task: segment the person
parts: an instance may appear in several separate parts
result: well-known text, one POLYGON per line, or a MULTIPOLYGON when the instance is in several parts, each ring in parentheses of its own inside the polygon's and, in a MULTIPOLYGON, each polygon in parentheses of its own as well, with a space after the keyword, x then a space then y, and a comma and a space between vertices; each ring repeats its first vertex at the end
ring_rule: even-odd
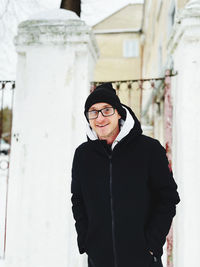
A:
POLYGON ((166 151, 156 139, 143 135, 140 123, 131 109, 121 103, 111 83, 104 83, 96 88, 88 97, 85 103, 85 114, 87 121, 87 141, 80 145, 75 151, 72 168, 71 194, 72 208, 77 234, 79 253, 87 253, 89 267, 136 267, 163 266, 161 259, 164 244, 176 211, 176 205, 180 200, 176 185, 166 155, 166 151))

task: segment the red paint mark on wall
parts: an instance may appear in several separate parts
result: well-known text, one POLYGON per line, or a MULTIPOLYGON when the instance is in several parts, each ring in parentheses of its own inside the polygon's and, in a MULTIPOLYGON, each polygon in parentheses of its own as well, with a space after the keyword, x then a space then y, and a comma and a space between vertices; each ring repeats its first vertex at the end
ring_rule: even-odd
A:
MULTIPOLYGON (((166 74, 165 83, 165 87, 164 114, 164 119, 165 139, 165 146, 169 163, 169 168, 171 172, 172 170, 172 131, 173 113, 173 109, 171 93, 171 77, 167 76, 170 75, 170 70, 167 70, 165 76, 166 74)), ((167 237, 167 267, 173 267, 173 229, 171 225, 171 228, 167 237)))

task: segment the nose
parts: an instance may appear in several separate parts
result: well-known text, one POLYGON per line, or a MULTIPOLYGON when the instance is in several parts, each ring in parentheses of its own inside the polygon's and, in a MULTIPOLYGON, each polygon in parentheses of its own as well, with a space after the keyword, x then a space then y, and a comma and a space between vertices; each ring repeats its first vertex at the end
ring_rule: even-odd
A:
POLYGON ((105 117, 103 116, 101 112, 100 113, 99 111, 98 116, 96 119, 97 122, 99 122, 103 121, 105 117))

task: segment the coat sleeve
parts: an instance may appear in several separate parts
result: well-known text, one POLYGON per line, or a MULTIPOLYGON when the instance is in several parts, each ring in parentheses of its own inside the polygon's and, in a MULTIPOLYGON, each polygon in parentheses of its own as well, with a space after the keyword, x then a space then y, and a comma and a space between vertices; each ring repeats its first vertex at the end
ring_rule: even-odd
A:
POLYGON ((166 240, 166 237, 170 229, 171 224, 172 220, 176 213, 176 206, 180 201, 180 199, 177 190, 177 186, 174 180, 172 171, 170 170, 168 161, 165 150, 158 141, 156 141, 151 155, 150 178, 149 182, 151 193, 153 197, 154 201, 152 212, 149 219, 145 232, 148 249, 153 252, 157 256, 161 256, 163 252, 162 248, 166 240))
POLYGON ((82 194, 80 180, 80 172, 79 168, 80 164, 79 159, 78 161, 77 151, 76 151, 74 156, 72 168, 72 172, 71 191, 72 195, 71 199, 72 203, 72 208, 73 216, 75 220, 75 226, 77 234, 77 241, 80 254, 83 254, 85 251, 85 242, 87 233, 88 223, 87 215, 82 194))

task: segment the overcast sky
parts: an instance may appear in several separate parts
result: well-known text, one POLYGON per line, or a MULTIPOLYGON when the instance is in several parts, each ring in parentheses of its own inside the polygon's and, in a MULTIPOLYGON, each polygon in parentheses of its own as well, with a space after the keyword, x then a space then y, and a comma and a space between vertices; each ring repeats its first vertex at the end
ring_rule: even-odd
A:
MULTIPOLYGON (((14 45, 13 40, 17 33, 17 27, 20 22, 26 20, 31 16, 36 13, 40 12, 47 9, 59 8, 60 6, 61 0, 0 0, 0 80, 16 80, 16 70, 17 56, 14 45)), ((81 19, 85 21, 89 25, 93 25, 108 16, 122 7, 129 3, 143 3, 143 0, 81 0, 81 19)))
MULTIPOLYGON (((92 25, 103 19, 123 6, 129 3, 142 3, 145 1, 141 0, 82 0, 81 3, 81 7, 82 11, 81 18, 86 21, 87 24, 92 25)), ((40 4, 46 8, 57 8, 60 6, 61 0, 39 0, 40 4)))

